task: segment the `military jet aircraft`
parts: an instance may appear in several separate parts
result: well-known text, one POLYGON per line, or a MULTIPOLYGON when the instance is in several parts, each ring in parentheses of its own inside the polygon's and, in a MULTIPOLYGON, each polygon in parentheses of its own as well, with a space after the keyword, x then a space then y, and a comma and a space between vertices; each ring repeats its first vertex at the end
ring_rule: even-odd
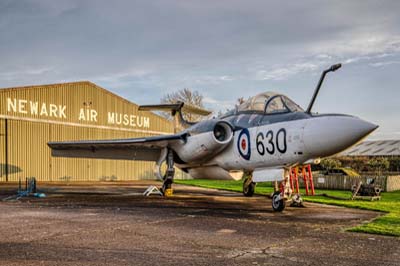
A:
POLYGON ((227 179, 233 179, 243 172, 250 176, 244 184, 244 193, 249 196, 253 194, 255 185, 252 180, 252 176, 259 174, 266 169, 283 169, 282 184, 282 189, 273 193, 272 208, 276 211, 282 211, 285 207, 286 201, 291 199, 292 193, 288 180, 291 167, 311 162, 319 158, 330 156, 340 152, 355 144, 375 130, 378 126, 353 116, 341 114, 317 114, 311 112, 314 103, 326 74, 340 68, 342 64, 336 64, 323 71, 308 108, 304 111, 301 107, 284 95, 271 92, 262 93, 251 98, 220 117, 201 121, 197 123, 185 121, 181 113, 185 111, 205 115, 210 112, 184 103, 139 106, 139 110, 160 110, 169 111, 185 129, 178 133, 164 136, 158 136, 143 138, 57 142, 48 143, 54 156, 155 161, 155 175, 164 182, 161 191, 166 192, 171 186, 175 174, 174 166, 188 173, 194 178, 227 179), (168 165, 164 175, 161 171, 163 161, 168 165))

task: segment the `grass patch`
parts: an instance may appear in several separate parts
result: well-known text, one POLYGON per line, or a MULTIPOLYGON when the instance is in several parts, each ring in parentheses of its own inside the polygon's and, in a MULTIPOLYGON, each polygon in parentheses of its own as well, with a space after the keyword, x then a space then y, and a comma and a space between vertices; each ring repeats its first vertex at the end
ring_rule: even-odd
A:
MULTIPOLYGON (((351 193, 350 191, 328 190, 317 190, 316 193, 336 197, 335 199, 325 196, 303 196, 305 201, 325 204, 370 210, 388 213, 386 215, 379 217, 368 223, 349 229, 349 231, 396 236, 400 236, 400 191, 382 193, 382 201, 363 201, 357 200, 353 201, 349 200, 351 193), (337 198, 344 198, 342 199, 336 199, 337 198)), ((179 184, 190 185, 208 188, 220 189, 239 192, 242 192, 242 181, 209 180, 199 179, 193 180, 176 180, 175 182, 179 184)), ((273 187, 270 182, 257 184, 255 194, 268 195, 273 192, 273 187)), ((304 194, 304 190, 300 192, 304 194)))

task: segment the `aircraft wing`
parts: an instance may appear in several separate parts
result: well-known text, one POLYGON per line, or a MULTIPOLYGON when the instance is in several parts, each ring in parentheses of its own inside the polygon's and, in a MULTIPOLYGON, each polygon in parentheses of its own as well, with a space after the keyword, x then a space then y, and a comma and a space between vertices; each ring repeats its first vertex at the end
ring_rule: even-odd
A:
POLYGON ((77 141, 59 142, 49 142, 48 145, 52 150, 52 156, 57 157, 67 157, 111 159, 133 160, 156 161, 158 160, 162 149, 174 143, 186 140, 187 134, 185 133, 181 133, 179 134, 141 138, 122 139, 77 141))

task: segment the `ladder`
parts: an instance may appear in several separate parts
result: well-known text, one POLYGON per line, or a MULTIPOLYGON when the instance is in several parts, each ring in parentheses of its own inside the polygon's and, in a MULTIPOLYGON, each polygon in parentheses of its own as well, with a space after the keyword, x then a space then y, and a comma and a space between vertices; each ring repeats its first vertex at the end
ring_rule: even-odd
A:
POLYGON ((306 165, 303 165, 298 167, 298 166, 291 168, 290 173, 290 183, 292 191, 296 191, 297 194, 299 194, 299 176, 303 179, 306 195, 315 195, 315 191, 314 186, 312 173, 310 164, 306 165))

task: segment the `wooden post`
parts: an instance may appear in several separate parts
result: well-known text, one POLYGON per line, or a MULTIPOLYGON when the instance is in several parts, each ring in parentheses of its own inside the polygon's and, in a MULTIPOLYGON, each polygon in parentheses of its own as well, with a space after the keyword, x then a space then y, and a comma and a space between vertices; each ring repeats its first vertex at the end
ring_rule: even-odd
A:
POLYGON ((356 196, 362 184, 362 183, 363 182, 359 181, 355 191, 354 192, 351 199, 352 199, 353 201, 356 196))

